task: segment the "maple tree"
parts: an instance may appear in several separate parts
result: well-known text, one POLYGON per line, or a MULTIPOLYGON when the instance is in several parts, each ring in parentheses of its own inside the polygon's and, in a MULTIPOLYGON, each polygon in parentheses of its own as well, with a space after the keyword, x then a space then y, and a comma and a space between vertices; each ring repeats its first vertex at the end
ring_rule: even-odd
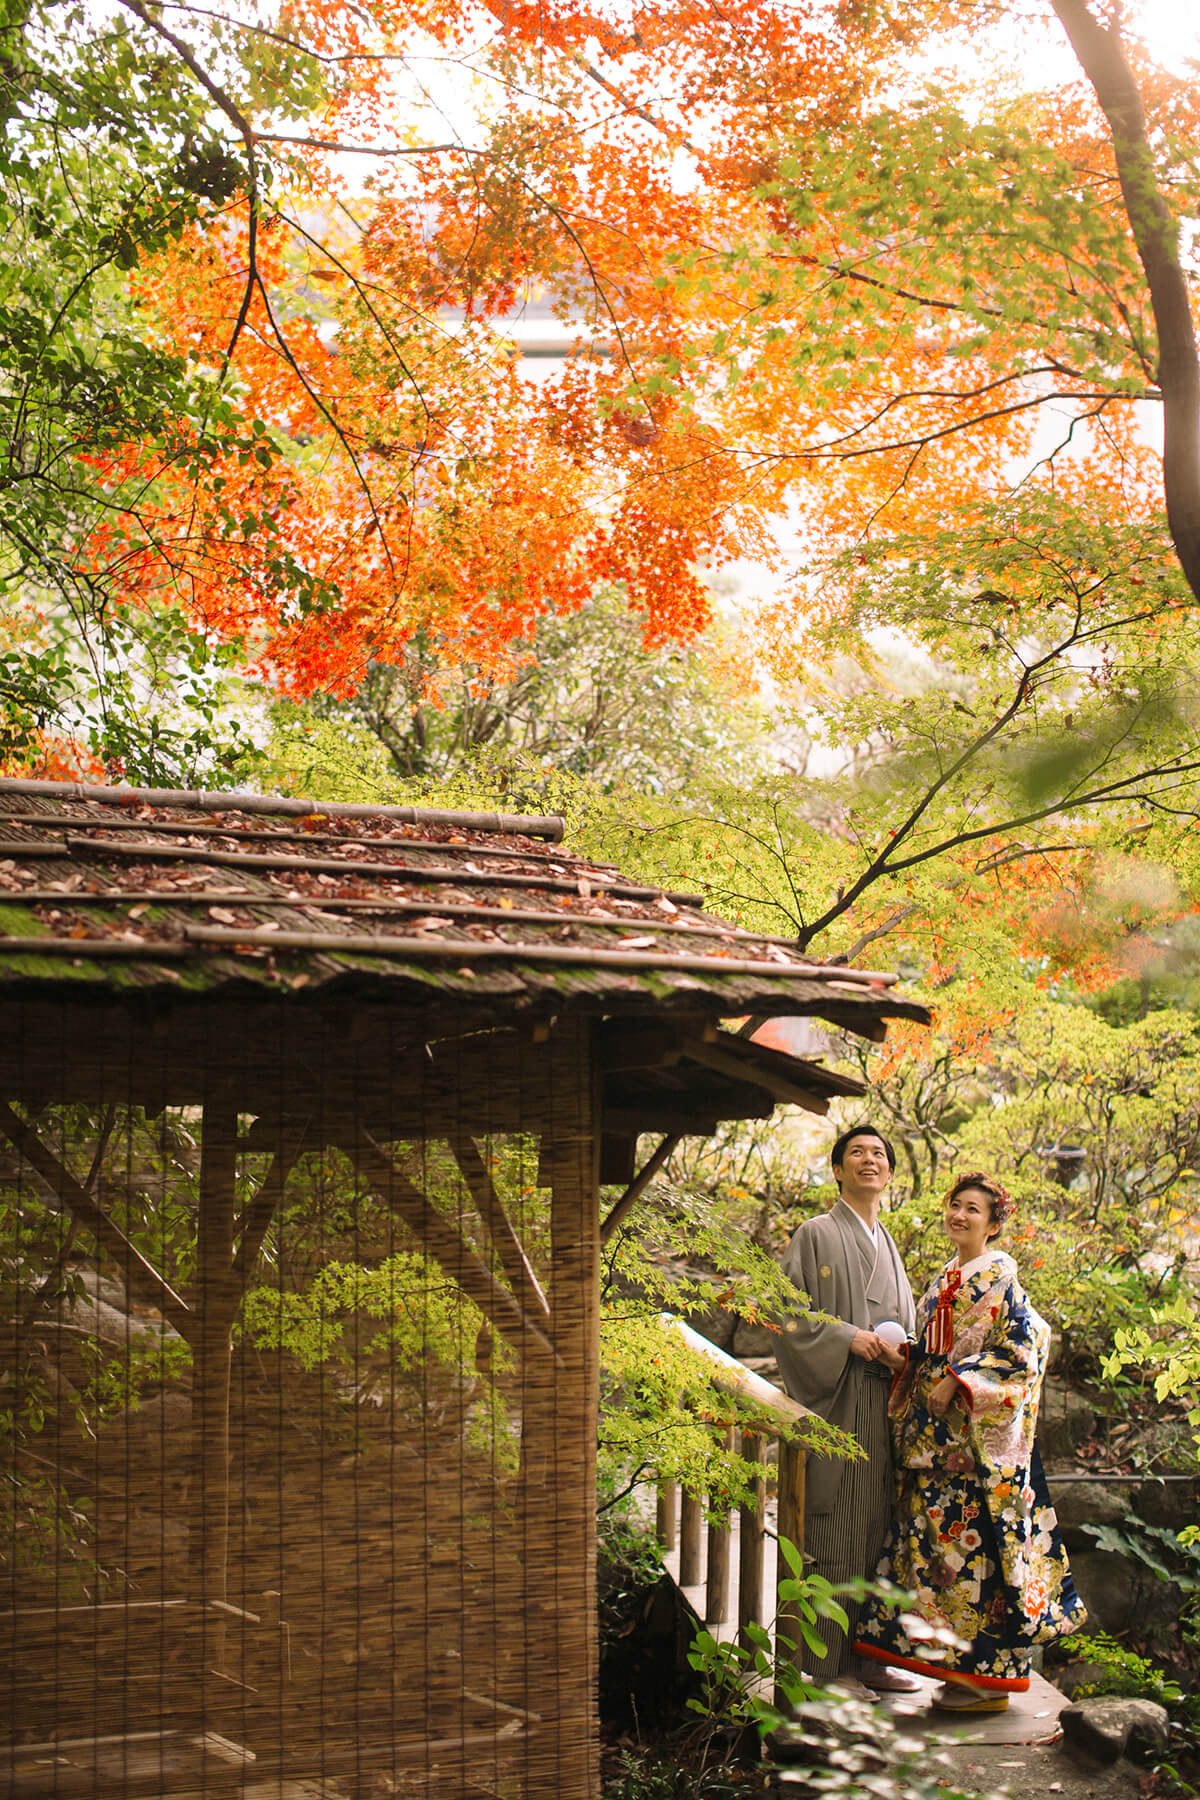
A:
MULTIPOLYGON (((19 414, 37 413, 44 451, 22 474, 29 518, 9 517, 11 589, 43 598, 91 642, 148 610, 174 615, 184 636, 244 644, 255 666, 294 694, 354 691, 370 661, 395 662, 418 632, 436 644, 440 666, 512 673, 544 614, 578 609, 602 579, 620 579, 651 640, 690 636, 708 615, 697 559, 727 556, 738 540, 707 429, 682 410, 624 398, 628 377, 670 342, 675 304, 662 288, 662 251, 692 229, 699 206, 668 179, 674 134, 636 98, 669 75, 679 109, 704 102, 726 157, 759 117, 797 121, 828 98, 835 65, 802 12, 753 0, 722 16, 703 4, 646 14, 635 30, 569 8, 487 9, 460 3, 220 10, 121 2, 108 14, 34 0, 14 18, 5 80, 10 141, 5 172, 12 286, 53 232, 26 328, 7 344, 19 414), (493 329, 531 280, 547 282, 587 335, 602 329, 609 364, 578 362, 542 392, 521 377, 504 337, 493 329), (489 79, 506 98, 478 120, 478 141, 423 142, 411 81, 446 61, 489 79), (630 76, 620 91, 592 60, 597 33, 605 56, 630 76), (59 364, 70 366, 72 403, 53 384, 59 364)), ((62 659, 42 663, 46 681, 68 687, 62 659)))
POLYGON ((1190 844, 1178 811, 1196 766, 1190 683, 1190 308, 1178 226, 1193 196, 1193 97, 1084 0, 1047 4, 1026 29, 1068 29, 1086 76, 1043 90, 937 67, 991 31, 1004 55, 1007 6, 948 0, 897 20, 869 6, 687 5, 486 9, 457 0, 217 10, 124 1, 103 17, 39 0, 16 17, 6 66, 10 444, 21 449, 4 508, 12 751, 92 689, 92 739, 115 766, 169 774, 215 747, 221 684, 237 662, 297 699, 363 696, 400 670, 412 719, 458 690, 479 701, 527 671, 546 623, 616 590, 655 645, 694 637, 711 614, 705 570, 746 553, 779 565, 778 520, 801 523, 809 566, 747 620, 801 738, 821 733, 845 758, 847 780, 781 778, 709 797, 720 849, 687 837, 723 900, 772 907, 824 953, 852 954, 912 923, 921 956, 953 967, 952 923, 1010 912, 1028 934, 1046 913, 1029 872, 1052 861, 1083 896, 1105 850, 1168 856, 1185 874, 1190 844), (551 295, 579 348, 548 380, 529 379, 504 336, 507 316, 538 288, 551 295), (202 725, 150 741, 137 702, 189 668, 202 725), (879 631, 903 632, 927 679, 896 682, 879 631), (1161 502, 1162 462, 1140 422, 1153 403, 1167 410, 1168 532, 1161 502), (453 120, 466 76, 478 83, 462 129, 453 120))

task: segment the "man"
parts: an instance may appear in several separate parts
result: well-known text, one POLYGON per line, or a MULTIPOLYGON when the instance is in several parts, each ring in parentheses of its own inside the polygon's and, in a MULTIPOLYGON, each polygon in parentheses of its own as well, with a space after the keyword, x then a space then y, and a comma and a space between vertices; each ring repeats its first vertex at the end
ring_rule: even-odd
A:
MULTIPOLYGON (((874 1127, 864 1123, 838 1137, 830 1158, 841 1198, 829 1212, 804 1220, 792 1238, 781 1265, 824 1319, 808 1314, 786 1321, 776 1349, 780 1370, 791 1397, 856 1438, 866 1454, 866 1461, 810 1455, 807 1462, 805 1548, 817 1572, 833 1582, 874 1575, 893 1512, 894 1490, 887 1403, 892 1375, 904 1360, 874 1329, 888 1320, 897 1322, 909 1336, 915 1328, 913 1296, 895 1244, 878 1216, 896 1164, 892 1146, 874 1127)), ((824 1657, 805 1656, 806 1671, 822 1683, 846 1676, 876 1690, 907 1691, 919 1684, 903 1673, 850 1656, 858 1607, 843 1601, 850 1618, 850 1637, 828 1619, 818 1628, 828 1647, 824 1657)))

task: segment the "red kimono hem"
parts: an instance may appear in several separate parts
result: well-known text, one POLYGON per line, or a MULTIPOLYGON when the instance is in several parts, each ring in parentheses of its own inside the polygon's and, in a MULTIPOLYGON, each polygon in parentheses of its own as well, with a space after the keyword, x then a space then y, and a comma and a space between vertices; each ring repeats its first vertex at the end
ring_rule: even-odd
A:
POLYGON ((1030 1685, 1029 1678, 1003 1678, 956 1671, 913 1657, 905 1657, 860 1640, 855 1642, 853 1647, 856 1654, 922 1675, 939 1678, 951 1685, 960 1685, 991 1692, 1026 1692, 1030 1685))

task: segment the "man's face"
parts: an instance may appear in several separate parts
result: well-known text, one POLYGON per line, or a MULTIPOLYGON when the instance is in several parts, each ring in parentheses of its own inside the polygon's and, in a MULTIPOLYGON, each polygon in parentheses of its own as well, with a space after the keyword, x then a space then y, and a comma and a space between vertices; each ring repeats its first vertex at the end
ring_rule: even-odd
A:
POLYGON ((844 1191, 881 1194, 886 1189, 891 1177, 886 1150, 881 1139, 872 1133, 854 1136, 844 1148, 841 1164, 835 1166, 835 1175, 839 1177, 844 1191))

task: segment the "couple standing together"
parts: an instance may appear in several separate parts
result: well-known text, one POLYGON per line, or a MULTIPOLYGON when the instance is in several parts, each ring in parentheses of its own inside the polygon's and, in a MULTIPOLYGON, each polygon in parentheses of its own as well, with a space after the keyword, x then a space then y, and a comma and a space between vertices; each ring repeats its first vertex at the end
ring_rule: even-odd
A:
POLYGON ((878 1215, 896 1163, 892 1146, 868 1124, 843 1134, 834 1146, 831 1164, 841 1195, 832 1210, 800 1224, 782 1264, 816 1311, 786 1322, 776 1353, 790 1395, 858 1440, 864 1460, 808 1456, 805 1550, 819 1573, 833 1582, 880 1576, 917 1596, 910 1612, 898 1613, 875 1600, 848 1606, 850 1634, 824 1621, 825 1657, 806 1662, 814 1680, 856 1679, 870 1689, 893 1691, 918 1686, 902 1671, 917 1670, 944 1678, 932 1704, 953 1712, 1002 1711, 1010 1693, 1027 1689, 1033 1649, 1075 1629, 1083 1619, 1033 1440, 1051 1333, 1025 1296, 1014 1260, 996 1243, 1013 1207, 1000 1184, 980 1173, 961 1176, 945 1196, 944 1225, 955 1254, 916 1306, 895 1244, 878 1215), (949 1631, 967 1648, 945 1648, 949 1631))

